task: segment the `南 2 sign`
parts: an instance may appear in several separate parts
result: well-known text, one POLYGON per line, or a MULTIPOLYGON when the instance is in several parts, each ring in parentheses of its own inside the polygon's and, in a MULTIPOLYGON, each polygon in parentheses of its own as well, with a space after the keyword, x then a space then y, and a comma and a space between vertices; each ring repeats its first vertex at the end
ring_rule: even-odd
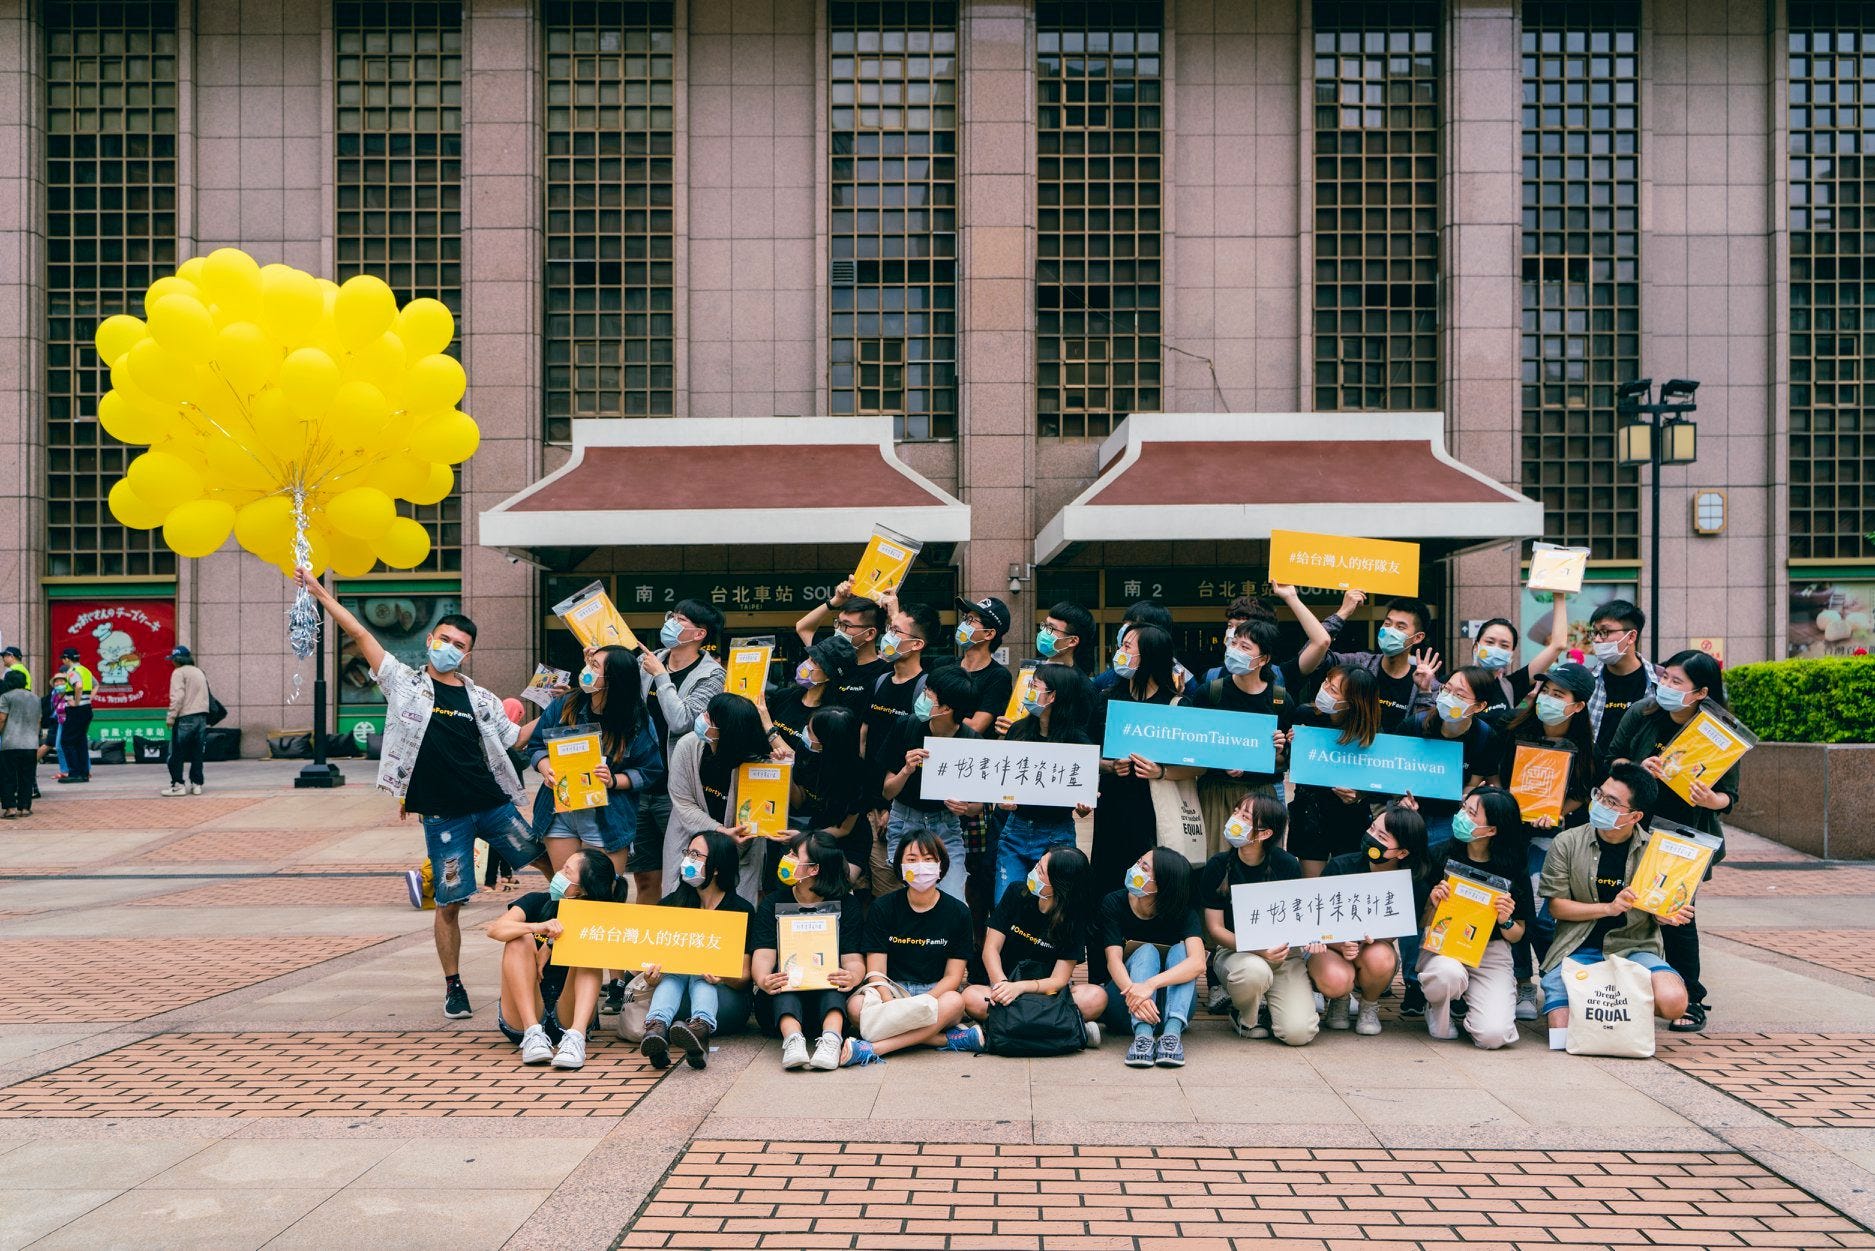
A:
POLYGON ((557 915, 564 932, 553 944, 552 963, 563 966, 633 970, 654 966, 667 973, 738 977, 742 975, 748 914, 707 909, 602 902, 580 899, 561 899, 557 915))
POLYGON ((1373 595, 1417 596, 1419 588, 1419 547, 1415 543, 1281 530, 1270 531, 1270 580, 1274 583, 1342 589, 1358 588, 1373 595))

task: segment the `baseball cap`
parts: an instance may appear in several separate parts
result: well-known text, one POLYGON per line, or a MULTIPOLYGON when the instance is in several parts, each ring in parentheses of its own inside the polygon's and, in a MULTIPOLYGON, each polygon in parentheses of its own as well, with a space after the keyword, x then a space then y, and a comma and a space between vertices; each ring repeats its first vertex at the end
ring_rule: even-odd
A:
POLYGON ((1003 601, 993 596, 987 596, 974 602, 959 597, 956 602, 959 613, 975 613, 984 621, 996 629, 999 640, 1008 634, 1012 623, 1012 617, 1009 609, 1003 601))
POLYGON ((67 647, 61 653, 61 659, 72 660, 80 660, 81 654, 76 647, 67 647))
POLYGON ((23 659, 23 654, 17 646, 12 645, 8 645, 0 649, 0 656, 11 656, 17 659, 23 659))
POLYGON ((184 645, 176 645, 168 657, 173 661, 182 662, 193 662, 192 650, 184 645))
POLYGON ((1586 700, 1592 695, 1595 687, 1595 677, 1585 665, 1565 661, 1554 666, 1544 674, 1544 679, 1565 688, 1578 700, 1586 700))

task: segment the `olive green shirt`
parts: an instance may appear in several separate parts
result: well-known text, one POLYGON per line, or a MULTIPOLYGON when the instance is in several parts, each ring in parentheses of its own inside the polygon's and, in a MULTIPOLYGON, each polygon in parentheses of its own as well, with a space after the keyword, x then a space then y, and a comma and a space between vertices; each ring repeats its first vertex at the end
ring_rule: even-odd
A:
MULTIPOLYGON (((1554 839, 1542 873, 1538 895, 1544 899, 1566 899, 1582 903, 1599 903, 1595 880, 1600 858, 1596 833, 1591 825, 1586 824, 1562 830, 1554 839)), ((1641 950, 1664 959, 1659 920, 1652 913, 1630 908, 1623 923, 1608 934, 1602 950, 1605 955, 1623 955, 1641 950)), ((1596 925, 1596 920, 1565 921, 1557 917, 1555 935, 1542 965, 1546 974, 1581 947, 1596 925)), ((1639 828, 1631 837, 1625 871, 1631 884, 1651 832, 1639 828)))

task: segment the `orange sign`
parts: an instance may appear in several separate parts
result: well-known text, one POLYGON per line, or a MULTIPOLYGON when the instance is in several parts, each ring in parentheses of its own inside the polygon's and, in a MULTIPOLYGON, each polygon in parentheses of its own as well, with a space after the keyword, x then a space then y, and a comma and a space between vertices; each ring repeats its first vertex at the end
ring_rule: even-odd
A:
POLYGON ((1709 655, 1723 667, 1725 661, 1725 637, 1698 637, 1690 640, 1692 647, 1709 655))
POLYGON ((742 975, 748 915, 742 912, 562 899, 556 915, 564 931, 553 944, 552 963, 564 966, 634 970, 655 966, 663 972, 738 977, 742 975))
POLYGON ((1572 751, 1541 747, 1521 743, 1516 746, 1508 791, 1517 799, 1523 819, 1533 822, 1548 816, 1560 824, 1573 755, 1572 751))
POLYGON ((1277 583, 1339 589, 1358 588, 1372 595, 1417 596, 1419 589, 1419 546, 1413 543, 1272 529, 1270 541, 1270 581, 1277 583))

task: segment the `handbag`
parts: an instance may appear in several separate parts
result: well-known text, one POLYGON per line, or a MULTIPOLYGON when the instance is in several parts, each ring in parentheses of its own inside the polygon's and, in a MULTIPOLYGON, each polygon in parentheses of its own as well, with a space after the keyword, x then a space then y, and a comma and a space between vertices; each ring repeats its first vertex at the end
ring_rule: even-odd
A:
POLYGON ((206 723, 209 727, 218 725, 228 717, 228 710, 214 695, 211 690, 208 695, 208 705, 206 715, 206 723))
POLYGON ((1651 974, 1644 966, 1620 956, 1609 955, 1599 964, 1587 965, 1567 957, 1562 964, 1562 978, 1569 997, 1570 1014, 1565 1046, 1569 1054, 1638 1058, 1651 1058, 1655 1052, 1654 999, 1651 974))
POLYGON ((638 1043, 643 1041, 652 991, 642 974, 636 974, 626 986, 615 1028, 619 1038, 625 1042, 638 1043))
POLYGON ((860 1033, 864 1041, 873 1042, 926 1028, 936 1024, 939 1018, 938 1000, 928 993, 913 995, 896 982, 875 980, 867 985, 862 993, 860 1033))
MULTIPOLYGON (((983 1025, 985 1050, 998 1056, 1033 1057, 1067 1054, 1081 1050, 1087 1042, 1083 1018, 1069 988, 1051 993, 1025 993, 1006 1005, 992 1004, 983 1025)), ((1019 966, 1011 980, 1043 979, 1052 971, 1037 960, 1019 966)))
POLYGON ((1205 827, 1196 784, 1193 780, 1175 781, 1161 777, 1150 780, 1148 784, 1157 826, 1156 845, 1174 850, 1194 865, 1202 865, 1207 860, 1205 827))

